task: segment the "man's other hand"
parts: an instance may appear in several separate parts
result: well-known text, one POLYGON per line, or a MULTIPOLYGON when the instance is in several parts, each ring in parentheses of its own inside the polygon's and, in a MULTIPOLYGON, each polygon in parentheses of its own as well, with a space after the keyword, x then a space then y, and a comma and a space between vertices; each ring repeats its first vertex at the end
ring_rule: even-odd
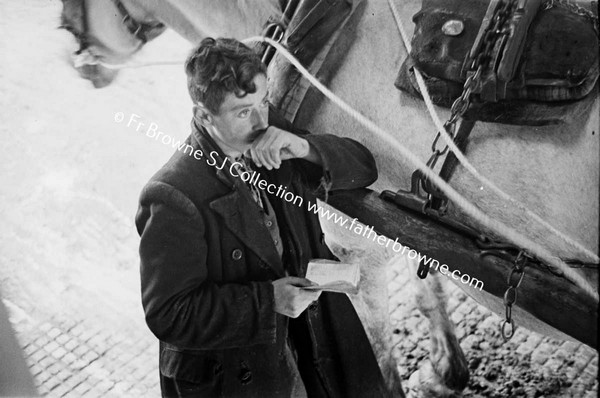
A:
POLYGON ((319 298, 321 291, 306 290, 301 288, 315 285, 306 278, 292 277, 285 277, 272 282, 274 289, 275 312, 285 315, 292 318, 297 318, 311 303, 319 298))
POLYGON ((258 167, 264 167, 269 170, 279 168, 283 160, 298 158, 302 158, 318 164, 321 162, 320 155, 312 148, 307 140, 299 136, 273 126, 269 126, 265 132, 254 141, 249 151, 252 159, 258 167))

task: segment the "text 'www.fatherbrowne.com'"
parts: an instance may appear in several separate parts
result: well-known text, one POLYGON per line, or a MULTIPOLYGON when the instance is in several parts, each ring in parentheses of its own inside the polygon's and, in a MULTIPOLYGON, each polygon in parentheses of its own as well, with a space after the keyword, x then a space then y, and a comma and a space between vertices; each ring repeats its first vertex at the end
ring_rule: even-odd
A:
POLYGON ((401 244, 398 239, 392 240, 383 235, 378 235, 372 226, 365 226, 358 222, 357 217, 351 220, 346 217, 328 209, 323 208, 316 203, 312 203, 308 200, 308 209, 315 214, 317 214, 323 219, 330 221, 351 231, 356 234, 375 241, 380 245, 386 247, 392 246, 392 250, 397 253, 406 254, 411 259, 417 259, 426 266, 429 265, 429 269, 434 269, 444 275, 455 280, 460 280, 460 282, 466 285, 473 286, 482 290, 484 285, 483 282, 465 273, 461 274, 460 270, 455 270, 449 273, 449 267, 445 264, 440 265, 438 261, 420 253, 415 250, 401 244))
MULTIPOLYGON (((255 171, 238 173, 235 168, 236 163, 226 159, 221 163, 217 162, 218 154, 214 151, 208 154, 203 153, 201 149, 196 148, 184 141, 178 140, 159 130, 157 124, 153 122, 147 123, 140 121, 141 116, 133 113, 128 118, 126 126, 153 139, 173 148, 197 160, 205 160, 207 164, 219 170, 227 169, 234 178, 239 178, 248 184, 253 185, 266 192, 298 206, 303 206, 304 202, 303 198, 287 190, 288 187, 276 186, 260 178, 260 174, 255 171)), ((392 240, 382 235, 377 234, 372 226, 365 226, 357 221, 357 217, 351 220, 328 209, 324 209, 317 204, 307 201, 308 210, 318 215, 323 219, 330 221, 368 239, 372 239, 382 246, 387 247, 391 244, 394 252, 407 255, 410 259, 418 258, 421 263, 447 276, 476 288, 483 289, 483 282, 466 274, 462 274, 458 269, 449 273, 449 267, 445 264, 440 265, 438 261, 421 254, 415 250, 401 244, 396 239, 392 240)), ((116 111, 114 118, 115 122, 120 123, 126 120, 125 113, 116 111)))

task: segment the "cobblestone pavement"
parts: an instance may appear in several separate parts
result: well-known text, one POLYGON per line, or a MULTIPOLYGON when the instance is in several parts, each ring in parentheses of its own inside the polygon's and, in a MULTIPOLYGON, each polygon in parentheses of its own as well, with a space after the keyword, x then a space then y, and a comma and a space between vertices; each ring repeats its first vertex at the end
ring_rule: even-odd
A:
MULTIPOLYGON (((499 325, 501 318, 475 302, 456 286, 448 284, 445 288, 449 294, 448 310, 455 325, 457 337, 469 363, 471 378, 463 397, 582 397, 589 398, 598 396, 598 352, 586 345, 551 339, 518 326, 512 340, 505 343, 500 334, 499 325)), ((394 338, 394 356, 398 361, 398 368, 406 390, 406 381, 429 355, 428 324, 407 297, 407 270, 394 269, 395 277, 389 286, 391 317, 395 323, 394 338)))
MULTIPOLYGON (((183 76, 151 68, 121 72, 123 78, 117 85, 94 91, 69 67, 66 58, 74 46, 68 33, 57 30, 60 1, 0 2, 3 38, 0 42, 2 54, 11 54, 0 63, 0 86, 2 114, 0 155, 3 161, 0 185, 9 189, 0 190, 0 249, 0 291, 40 394, 51 397, 159 397, 156 341, 145 326, 140 302, 137 248, 138 240, 133 223, 138 193, 146 180, 166 161, 172 150, 114 123, 114 112, 136 113, 156 123, 176 138, 186 137, 189 105, 183 76), (167 98, 154 93, 169 93, 167 98)), ((464 397, 596 397, 598 358, 596 351, 579 344, 555 341, 520 328, 510 342, 503 344, 498 332, 499 318, 480 306, 455 287, 449 286, 449 305, 461 344, 469 360, 472 376, 464 397)), ((395 342, 394 354, 404 383, 428 355, 428 324, 415 308, 408 291, 406 270, 397 269, 389 286, 395 342)), ((172 33, 167 33, 152 45, 161 56, 178 60, 189 45, 172 33)))
MULTIPOLYGON (((17 281, 3 276, 2 288, 27 285, 41 288, 37 296, 23 297, 18 290, 9 289, 4 300, 11 314, 11 319, 40 393, 49 397, 146 397, 159 396, 156 340, 146 331, 140 316, 133 320, 124 312, 84 311, 40 311, 32 302, 48 299, 48 292, 37 284, 33 272, 29 279, 17 281)), ((598 389, 597 377, 598 357, 592 349, 580 344, 552 340, 520 328, 510 342, 503 344, 498 331, 499 318, 477 304, 456 288, 452 288, 449 306, 459 339, 467 357, 472 376, 464 397, 596 397, 598 389)), ((406 276, 402 270, 394 270, 397 277, 389 284, 392 299, 391 316, 395 324, 394 336, 395 340, 394 354, 405 387, 408 378, 428 355, 428 324, 407 298, 406 276)), ((130 302, 126 305, 137 307, 137 303, 130 302)))

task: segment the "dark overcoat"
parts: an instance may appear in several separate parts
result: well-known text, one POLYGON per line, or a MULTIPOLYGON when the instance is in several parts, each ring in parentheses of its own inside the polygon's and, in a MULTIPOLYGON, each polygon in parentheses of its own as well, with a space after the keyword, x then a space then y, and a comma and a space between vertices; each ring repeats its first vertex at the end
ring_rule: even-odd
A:
POLYGON ((218 170, 225 156, 206 132, 193 124, 193 132, 186 142, 194 149, 179 150, 142 190, 136 221, 140 239, 142 301, 148 326, 160 341, 160 380, 175 380, 180 394, 201 397, 288 397, 298 373, 296 362, 286 342, 290 323, 301 322, 307 332, 308 345, 298 345, 298 355, 319 377, 321 387, 314 389, 307 380, 308 395, 347 398, 381 397, 386 395, 382 376, 363 328, 347 296, 337 293, 325 293, 296 320, 275 313, 272 281, 285 276, 284 264, 290 275, 304 276, 310 258, 335 258, 325 244, 317 215, 307 209, 308 203, 316 203, 316 189, 325 185, 331 190, 364 187, 377 180, 377 172, 373 157, 368 150, 354 140, 330 135, 312 135, 294 128, 290 123, 270 112, 270 124, 304 136, 322 157, 323 167, 298 159, 283 161, 279 170, 257 169, 263 179, 304 198, 301 206, 267 194, 274 207, 284 245, 283 259, 279 256, 259 210, 244 182, 230 174, 228 167, 218 170))

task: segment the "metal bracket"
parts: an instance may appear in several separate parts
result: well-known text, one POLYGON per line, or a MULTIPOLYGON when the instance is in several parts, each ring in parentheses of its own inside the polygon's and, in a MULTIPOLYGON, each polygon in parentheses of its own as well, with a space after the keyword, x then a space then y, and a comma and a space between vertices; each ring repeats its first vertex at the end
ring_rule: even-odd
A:
POLYGON ((419 170, 415 170, 411 177, 411 187, 410 191, 399 189, 398 191, 394 192, 387 190, 383 191, 380 195, 382 199, 390 201, 402 207, 421 213, 426 214, 426 210, 429 205, 429 198, 424 196, 421 192, 420 186, 422 179, 422 174, 419 170))

